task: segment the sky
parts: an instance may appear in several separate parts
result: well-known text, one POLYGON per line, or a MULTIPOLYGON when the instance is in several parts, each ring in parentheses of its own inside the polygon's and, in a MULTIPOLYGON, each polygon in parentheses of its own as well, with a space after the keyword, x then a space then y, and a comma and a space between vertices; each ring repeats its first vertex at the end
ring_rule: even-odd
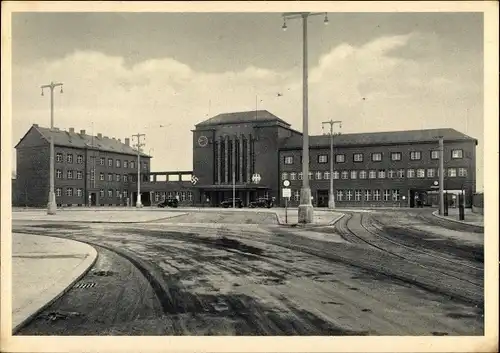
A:
MULTIPOLYGON (((287 21, 288 31, 280 30, 283 22, 280 13, 81 13, 14 13, 12 19, 12 90, 13 148, 34 122, 44 127, 50 124, 49 95, 41 96, 40 86, 52 82, 64 82, 64 94, 55 91, 55 126, 64 129, 74 128, 122 139, 138 133, 146 134, 144 151, 153 155, 151 166, 153 171, 192 170, 192 130, 195 124, 220 113, 265 109, 290 123, 294 129, 302 131, 302 26, 299 20, 287 21)), ((477 138, 477 189, 483 190, 483 14, 478 13, 349 13, 328 13, 329 25, 323 25, 324 15, 310 17, 308 29, 309 75, 309 130, 311 135, 322 134, 321 122, 329 119, 342 120, 342 133, 369 132, 449 127, 477 138)))

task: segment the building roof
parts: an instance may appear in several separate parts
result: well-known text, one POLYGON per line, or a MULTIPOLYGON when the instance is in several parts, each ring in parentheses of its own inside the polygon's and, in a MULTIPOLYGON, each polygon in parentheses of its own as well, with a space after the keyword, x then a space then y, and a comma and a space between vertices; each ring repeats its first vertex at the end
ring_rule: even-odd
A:
MULTIPOLYGON (((34 124, 31 129, 35 129, 50 143, 50 137, 53 136, 55 146, 61 146, 77 148, 93 148, 104 151, 133 155, 137 155, 137 151, 132 147, 118 140, 104 136, 95 136, 62 130, 56 129, 52 130, 49 128, 41 127, 36 124, 34 124)), ((142 152, 141 151, 141 156, 146 157, 152 157, 142 152)), ((24 139, 24 136, 18 144, 24 139)))
MULTIPOLYGON (((442 136, 445 141, 475 141, 477 145, 477 140, 454 129, 450 128, 442 128, 440 129, 410 130, 367 133, 355 133, 336 135, 334 138, 334 144, 338 146, 375 145, 408 144, 414 143, 437 142, 437 136, 442 136)), ((310 136, 309 141, 310 147, 325 147, 330 145, 330 139, 329 135, 310 136)), ((298 148, 302 147, 302 136, 296 135, 283 140, 280 147, 284 149, 289 148, 298 148)))
POLYGON ((256 123, 277 121, 287 126, 291 125, 273 114, 266 110, 256 110, 250 111, 227 113, 223 113, 215 116, 207 120, 201 122, 195 125, 197 127, 227 124, 250 123, 256 123))

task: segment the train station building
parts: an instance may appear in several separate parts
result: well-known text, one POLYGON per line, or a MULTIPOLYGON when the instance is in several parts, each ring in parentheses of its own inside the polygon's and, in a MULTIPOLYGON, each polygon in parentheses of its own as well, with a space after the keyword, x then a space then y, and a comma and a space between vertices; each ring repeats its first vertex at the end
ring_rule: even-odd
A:
MULTIPOLYGON (((439 159, 438 135, 444 138, 444 187, 448 194, 451 207, 460 193, 464 193, 466 206, 470 207, 476 186, 476 139, 450 128, 420 130, 346 134, 334 136, 334 172, 330 175, 330 135, 310 136, 309 177, 314 207, 327 207, 330 178, 333 178, 335 202, 338 207, 414 207, 417 199, 425 205, 436 206, 438 202, 439 159)), ((233 193, 246 204, 260 197, 274 197, 281 206, 286 201, 282 196, 282 182, 289 179, 292 193, 288 205, 298 206, 302 177, 302 134, 294 129, 284 120, 265 110, 220 114, 197 124, 192 131, 193 155, 193 169, 188 171, 150 171, 150 156, 141 154, 141 198, 144 206, 153 205, 168 197, 178 197, 181 206, 218 206, 224 200, 232 197, 233 193)), ((134 205, 137 195, 137 151, 130 145, 130 141, 86 135, 84 131, 52 131, 34 125, 17 145, 17 178, 14 190, 14 204, 45 207, 48 193, 48 142, 51 135, 56 135, 56 199, 59 206, 112 205, 134 205)))

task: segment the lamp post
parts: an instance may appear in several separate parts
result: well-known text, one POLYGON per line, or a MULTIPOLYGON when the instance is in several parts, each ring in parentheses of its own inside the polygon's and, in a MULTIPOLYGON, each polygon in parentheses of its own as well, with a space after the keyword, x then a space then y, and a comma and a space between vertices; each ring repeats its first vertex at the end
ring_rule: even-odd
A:
POLYGON ((57 207, 55 195, 54 178, 55 161, 54 160, 54 140, 53 136, 54 122, 54 88, 61 87, 60 93, 63 93, 62 87, 64 83, 56 83, 52 82, 49 84, 41 86, 41 93, 42 97, 45 88, 50 88, 50 115, 51 119, 50 124, 50 132, 51 130, 50 139, 50 164, 49 179, 50 177, 49 186, 49 191, 47 209, 47 214, 52 215, 56 214, 57 207))
POLYGON ((299 13, 284 13, 283 18, 284 22, 282 27, 283 31, 287 29, 286 20, 298 19, 302 19, 303 29, 303 138, 302 167, 303 179, 302 188, 300 194, 300 203, 298 207, 298 223, 311 223, 313 219, 313 208, 311 200, 311 192, 309 184, 309 146, 308 123, 308 68, 307 35, 307 23, 308 17, 318 15, 325 15, 324 23, 328 25, 328 18, 326 13, 321 13, 301 12, 299 13))
POLYGON ((445 203, 444 196, 444 159, 443 161, 444 155, 444 141, 442 136, 439 136, 439 190, 439 205, 440 203, 439 213, 442 217, 444 214, 444 201, 445 203))
POLYGON ((333 151, 334 129, 334 124, 338 124, 341 129, 342 125, 342 121, 335 121, 332 120, 324 122, 323 121, 322 125, 328 124, 330 125, 330 129, 329 133, 330 137, 330 179, 329 177, 330 185, 329 194, 328 207, 329 209, 333 209, 335 208, 335 204, 333 184, 333 175, 334 155, 333 151))
POLYGON ((143 206, 141 201, 140 184, 141 180, 140 175, 140 153, 141 147, 145 145, 144 144, 140 142, 140 138, 145 136, 145 134, 141 134, 139 133, 135 135, 132 136, 136 138, 137 138, 137 189, 137 194, 136 207, 138 208, 142 208, 143 206))

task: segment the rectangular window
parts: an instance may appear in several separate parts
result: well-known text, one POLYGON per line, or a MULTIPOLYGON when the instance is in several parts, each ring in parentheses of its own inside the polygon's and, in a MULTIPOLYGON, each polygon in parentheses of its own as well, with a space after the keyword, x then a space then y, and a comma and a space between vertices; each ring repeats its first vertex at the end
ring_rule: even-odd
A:
POLYGON ((403 169, 398 169, 397 174, 398 178, 404 178, 405 176, 405 170, 403 169))
POLYGON ((282 175, 282 180, 287 180, 288 178, 288 173, 287 172, 283 172, 282 175))
POLYGON ((126 182, 124 183, 128 182, 128 175, 123 175, 123 182, 126 182))
POLYGON ((465 168, 459 168, 458 171, 458 176, 461 177, 467 177, 467 169, 465 168))
POLYGON ((425 176, 425 169, 423 169, 419 168, 418 170, 417 168, 417 177, 420 178, 424 178, 425 176))
POLYGON ((337 200, 339 201, 343 201, 343 197, 344 195, 342 190, 337 190, 337 200))
POLYGON ((144 162, 143 165, 143 169, 146 170, 147 170, 148 166, 148 163, 144 162))
POLYGON ((67 163, 73 163, 73 155, 71 154, 67 154, 66 159, 67 163))
POLYGON ((367 172, 364 170, 360 171, 359 172, 359 178, 362 179, 366 179, 367 177, 367 172))
POLYGON ((100 173, 99 178, 100 181, 104 181, 105 180, 105 176, 104 173, 100 173))
POLYGON ((123 190, 123 192, 122 193, 124 198, 127 198, 128 196, 128 190, 123 190))
POLYGON ((402 156, 401 152, 392 152, 391 155, 391 160, 394 161, 401 161, 402 157, 402 156))
POLYGON ((316 178, 316 180, 320 180, 322 179, 322 175, 323 173, 319 171, 318 170, 315 174, 316 178))
POLYGON ((108 174, 108 181, 113 181, 113 174, 109 173, 108 174))
POLYGON ((345 155, 343 154, 337 154, 335 157, 336 163, 344 163, 345 161, 345 155))
POLYGON ((390 190, 384 190, 383 199, 383 201, 389 201, 390 199, 391 194, 390 190))
POLYGON ((104 165, 105 163, 105 158, 104 157, 100 157, 99 162, 100 165, 104 165))
POLYGON ((365 190, 365 200, 367 201, 371 201, 371 190, 365 190))
POLYGON ((284 164, 287 165, 292 165, 293 163, 293 156, 285 156, 284 159, 284 164))
POLYGON ((328 156, 326 155, 318 155, 318 163, 323 164, 328 162, 328 156))
POLYGON ((135 162, 133 161, 130 162, 130 167, 131 169, 135 169, 135 162))
POLYGON ((108 167, 112 167, 113 165, 113 159, 109 158, 108 159, 108 167))
POLYGON ((325 171, 323 175, 323 179, 328 180, 330 179, 330 172, 326 171, 325 171))
POLYGON ((120 195, 120 190, 115 190, 115 194, 116 198, 119 198, 121 194, 120 195))
POLYGON ((457 176, 457 172, 456 168, 449 168, 448 171, 448 177, 455 177, 457 176))
POLYGON ((68 187, 67 189, 66 187, 66 196, 73 196, 73 188, 68 187))
POLYGON ((67 179, 73 179, 73 172, 72 170, 68 170, 67 173, 67 179))
POLYGON ((81 197, 83 193, 83 189, 79 188, 77 188, 77 196, 80 197, 81 197))
POLYGON ((392 200, 395 201, 400 201, 400 190, 392 190, 392 200))
POLYGON ((290 173, 290 180, 296 180, 296 174, 297 173, 294 172, 290 173))
POLYGON ((56 171, 56 177, 57 179, 61 179, 62 177, 62 170, 58 169, 56 171))
POLYGON ((435 170, 434 168, 431 168, 427 169, 427 176, 428 178, 432 178, 435 177, 435 170))
POLYGON ((298 180, 303 180, 303 174, 304 173, 300 172, 298 174, 298 180))
POLYGON ((92 169, 90 172, 90 180, 93 180, 91 181, 95 180, 95 169, 92 169))
POLYGON ((335 180, 339 179, 339 173, 338 171, 334 171, 333 173, 333 177, 331 177, 335 180))
POLYGON ((341 179, 348 179, 348 172, 346 171, 342 171, 341 174, 341 179))
POLYGON ((355 153, 353 156, 353 161, 356 162, 363 162, 363 154, 361 153, 355 153))
POLYGON ((362 197, 362 191, 360 190, 355 190, 355 201, 361 201, 362 197))
POLYGON ((372 161, 382 161, 382 153, 372 153, 372 161))
POLYGON ((357 179, 357 172, 358 171, 355 170, 351 171, 351 179, 357 179))
POLYGON ((300 201, 300 193, 299 191, 295 191, 294 194, 294 200, 296 201, 300 201))
POLYGON ((61 163, 63 160, 63 154, 61 153, 57 153, 56 156, 56 162, 61 163))
POLYGON ((120 174, 116 174, 115 178, 116 176, 116 181, 119 182, 120 182, 121 179, 121 175, 120 174))
POLYGON ((124 168, 128 168, 128 161, 126 160, 123 161, 123 166, 124 168))
POLYGON ((83 164, 84 160, 83 155, 77 155, 77 163, 79 164, 83 164))
POLYGON ((408 169, 407 172, 407 178, 414 178, 415 176, 415 170, 413 169, 408 169))
POLYGON ((62 195, 62 188, 56 188, 56 196, 59 197, 62 195))
POLYGON ((369 173, 369 179, 375 179, 376 177, 376 171, 374 170, 370 170, 369 173))
POLYGON ((395 178, 396 174, 396 171, 394 170, 389 170, 387 174, 388 178, 395 178))
POLYGON ((172 198, 174 197, 174 193, 170 191, 167 193, 167 197, 171 199, 172 198))
POLYGON ((432 150, 431 153, 431 159, 434 160, 438 160, 439 158, 439 150, 432 150))
POLYGON ((379 170, 378 173, 378 178, 383 179, 384 179, 386 175, 385 170, 379 170))
POLYGON ((187 197, 188 201, 192 201, 192 198, 193 196, 191 191, 187 191, 187 197))
POLYGON ((117 168, 120 168, 121 166, 121 160, 117 159, 116 158, 115 164, 117 168))
POLYGON ((380 194, 380 190, 374 190, 373 193, 373 197, 374 201, 380 201, 381 196, 380 194))
POLYGON ((113 196, 113 190, 108 190, 108 198, 112 198, 113 196))
POLYGON ((104 198, 105 194, 105 191, 102 189, 101 188, 99 193, 101 198, 104 198))
POLYGON ((78 180, 82 180, 83 178, 83 172, 81 171, 77 171, 77 178, 78 180))
POLYGON ((308 174, 309 181, 310 180, 314 179, 313 178, 313 172, 310 171, 308 174))
POLYGON ((410 154, 410 159, 413 160, 421 160, 421 152, 419 151, 411 151, 410 154))
POLYGON ((351 190, 347 190, 346 193, 346 201, 351 201, 352 199, 352 192, 351 190))
POLYGON ((459 159, 463 158, 463 150, 461 149, 455 149, 453 150, 452 151, 452 159, 459 159))

